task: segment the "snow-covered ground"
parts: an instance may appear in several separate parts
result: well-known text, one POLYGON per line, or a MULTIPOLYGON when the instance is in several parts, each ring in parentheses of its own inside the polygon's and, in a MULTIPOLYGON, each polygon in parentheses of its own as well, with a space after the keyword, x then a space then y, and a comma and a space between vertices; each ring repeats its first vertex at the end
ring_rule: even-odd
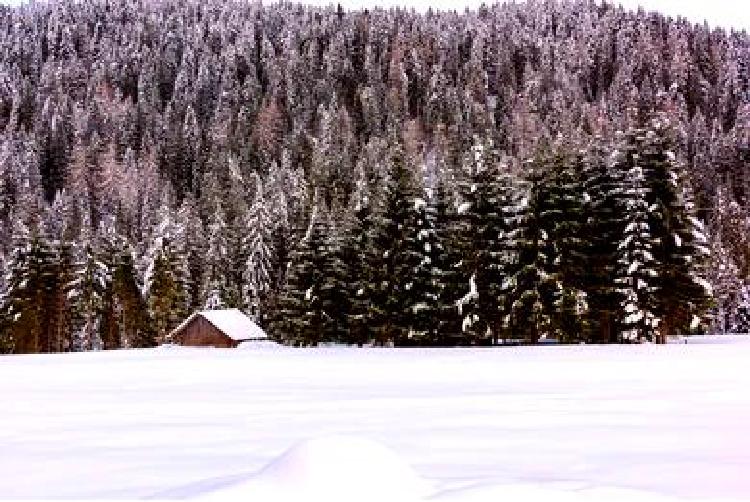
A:
POLYGON ((693 343, 664 346, 591 346, 413 350, 336 348, 294 349, 270 346, 232 350, 165 348, 151 350, 0 358, 0 498, 202 498, 267 502, 312 500, 389 502, 427 500, 444 502, 547 501, 748 500, 750 489, 750 338, 734 337, 718 343, 693 343))

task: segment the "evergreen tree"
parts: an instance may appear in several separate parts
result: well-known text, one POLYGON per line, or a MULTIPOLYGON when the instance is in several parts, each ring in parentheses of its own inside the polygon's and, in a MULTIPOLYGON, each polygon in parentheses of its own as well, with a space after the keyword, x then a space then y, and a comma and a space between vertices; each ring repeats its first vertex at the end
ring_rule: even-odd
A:
POLYGON ((76 257, 74 277, 69 287, 70 289, 69 297, 71 301, 74 321, 71 345, 71 349, 75 351, 94 350, 105 348, 100 337, 101 321, 105 304, 105 295, 111 280, 111 272, 96 250, 93 241, 89 240, 81 246, 76 257))
POLYGON ((439 247, 435 227, 435 213, 428 200, 415 196, 412 208, 404 226, 404 264, 407 275, 402 298, 404 325, 408 329, 404 343, 415 344, 431 344, 436 340, 440 324, 439 287, 440 278, 436 258, 441 251, 439 247))
POLYGON ((347 230, 346 228, 347 222, 341 220, 340 216, 337 222, 334 215, 338 210, 334 207, 325 228, 326 234, 320 250, 322 254, 321 283, 318 288, 321 307, 325 314, 326 323, 324 332, 321 333, 321 340, 337 342, 349 342, 349 323, 351 312, 351 291, 349 283, 352 265, 345 260, 349 257, 346 247, 347 230))
POLYGON ((375 223, 368 199, 364 198, 354 213, 346 233, 343 252, 343 262, 348 268, 343 286, 348 299, 348 341, 361 346, 371 341, 373 337, 373 332, 370 319, 372 294, 375 286, 373 279, 374 275, 373 264, 375 259, 373 242, 375 227, 375 223))
POLYGON ((542 336, 554 334, 554 324, 555 306, 560 294, 560 283, 555 271, 555 252, 550 233, 551 223, 548 212, 550 198, 546 180, 536 169, 532 169, 529 178, 528 196, 522 200, 518 208, 517 226, 514 232, 517 244, 518 261, 516 269, 510 278, 512 284, 510 314, 511 332, 513 338, 521 338, 533 343, 538 342, 542 336))
POLYGON ((326 257, 325 251, 327 232, 325 217, 318 212, 314 212, 307 233, 298 247, 291 253, 290 268, 287 283, 281 294, 275 331, 284 341, 296 345, 316 345, 321 341, 329 326, 329 319, 320 287, 325 283, 326 257))
POLYGON ((153 265, 153 273, 148 294, 149 308, 157 340, 162 341, 168 341, 170 332, 187 316, 186 304, 185 273, 183 258, 178 251, 170 246, 168 241, 164 246, 157 251, 153 265))
POLYGON ((656 339, 657 343, 666 343, 667 338, 679 333, 686 334, 694 328, 709 305, 712 293, 711 288, 703 277, 703 267, 709 252, 707 246, 703 223, 698 219, 690 183, 673 150, 669 122, 660 114, 651 121, 641 140, 643 149, 639 154, 648 187, 647 196, 649 207, 649 227, 657 240, 652 252, 657 263, 658 294, 655 298, 655 309, 661 319, 656 339))
POLYGON ((247 233, 243 238, 243 245, 246 262, 244 274, 243 301, 243 307, 257 319, 261 317, 261 306, 265 304, 267 296, 272 286, 273 240, 272 233, 274 229, 269 205, 263 197, 261 181, 258 179, 256 196, 247 216, 247 233))
POLYGON ((623 211, 627 208, 624 200, 628 194, 626 183, 629 178, 628 170, 622 163, 624 152, 611 156, 603 139, 597 138, 589 148, 585 158, 583 170, 586 181, 584 185, 584 210, 586 217, 581 232, 585 239, 581 263, 583 268, 582 285, 588 307, 588 314, 585 319, 585 340, 591 343, 615 343, 619 341, 618 328, 622 298, 616 279, 620 254, 618 250, 625 227, 623 220, 623 211))
POLYGON ((551 269, 560 288, 555 304, 554 329, 558 339, 567 342, 583 340, 584 322, 587 313, 586 296, 584 289, 584 260, 586 244, 582 231, 584 227, 584 189, 581 178, 582 170, 582 159, 577 155, 570 155, 563 152, 557 152, 547 160, 548 179, 547 181, 548 199, 545 210, 541 213, 542 223, 547 232, 552 243, 554 260, 551 269))
POLYGON ((406 304, 406 287, 414 279, 406 257, 407 223, 412 213, 416 190, 412 172, 407 168, 402 145, 398 140, 392 144, 388 175, 384 189, 382 205, 375 216, 376 226, 373 241, 374 254, 372 263, 373 279, 370 317, 375 333, 375 343, 382 345, 402 340, 410 332, 406 313, 410 307, 406 304))
POLYGON ((470 234, 462 225, 464 218, 458 213, 458 209, 450 197, 444 183, 440 182, 431 201, 434 208, 436 249, 434 266, 437 276, 438 312, 436 316, 439 322, 434 343, 441 345, 451 346, 460 344, 464 341, 462 312, 459 312, 459 301, 467 295, 469 287, 469 276, 463 259, 470 234))
POLYGON ((617 160, 616 167, 626 171, 629 181, 624 193, 624 204, 625 226, 621 240, 618 246, 618 266, 617 279, 622 297, 622 309, 623 313, 621 339, 627 341, 655 341, 660 320, 656 307, 655 298, 660 292, 658 282, 659 265, 654 255, 655 248, 658 242, 652 231, 649 198, 649 190, 641 164, 642 160, 637 151, 635 142, 638 138, 630 137, 622 150, 621 158, 617 160))
POLYGON ((3 304, 3 322, 5 329, 5 340, 4 345, 11 348, 14 353, 35 353, 40 351, 40 334, 42 327, 41 313, 38 307, 38 292, 40 288, 39 281, 36 273, 38 269, 34 260, 35 250, 38 244, 32 232, 22 220, 16 218, 14 226, 10 258, 7 263, 5 300, 3 304))
POLYGON ((498 172, 496 162, 491 159, 492 152, 486 152, 483 144, 476 143, 472 151, 471 181, 465 197, 467 206, 466 213, 470 243, 464 258, 476 290, 472 304, 464 313, 471 320, 467 324, 478 343, 495 343, 503 336, 508 325, 510 285, 507 279, 516 271, 518 250, 513 225, 517 221, 518 187, 514 186, 510 177, 498 172))
POLYGON ((147 301, 156 339, 161 342, 168 341, 168 335, 187 315, 189 286, 188 281, 188 271, 184 243, 184 229, 175 218, 173 212, 167 205, 160 209, 159 221, 153 232, 154 236, 150 247, 143 285, 144 296, 147 301))

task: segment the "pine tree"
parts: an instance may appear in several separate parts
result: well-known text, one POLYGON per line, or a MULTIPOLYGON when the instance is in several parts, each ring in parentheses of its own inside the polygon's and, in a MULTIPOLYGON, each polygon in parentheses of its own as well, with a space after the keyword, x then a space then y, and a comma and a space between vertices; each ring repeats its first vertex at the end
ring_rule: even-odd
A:
POLYGON ((618 328, 622 298, 616 280, 619 256, 618 249, 625 227, 623 223, 623 214, 627 192, 626 182, 629 178, 627 169, 617 163, 622 161, 622 152, 613 156, 608 151, 608 147, 601 138, 596 138, 589 147, 584 162, 583 170, 586 181, 584 185, 584 210, 586 218, 581 232, 586 238, 583 248, 582 267, 582 287, 588 307, 588 314, 585 320, 585 340, 590 343, 615 343, 619 341, 618 328))
POLYGON ((35 353, 39 351, 40 332, 42 328, 40 314, 37 303, 37 288, 39 287, 34 257, 35 238, 32 232, 20 218, 14 221, 14 226, 10 258, 7 263, 5 271, 6 275, 6 289, 2 316, 5 329, 5 346, 10 348, 13 353, 35 353))
POLYGON ((533 343, 538 342, 542 336, 554 334, 554 326, 555 304, 560 294, 560 283, 555 271, 555 254, 554 245, 550 235, 549 205, 550 197, 546 181, 537 169, 532 169, 529 178, 528 194, 518 207, 517 227, 514 231, 518 256, 517 266, 510 278, 512 289, 510 293, 510 317, 512 338, 521 338, 533 343))
POLYGON ((160 209, 159 222, 153 230, 152 243, 149 250, 143 282, 143 295, 147 301, 156 339, 161 342, 168 341, 169 333, 187 316, 189 286, 188 281, 188 267, 184 245, 184 229, 176 219, 171 208, 164 206, 160 209))
POLYGON ((104 262, 103 263, 90 242, 86 243, 77 255, 75 266, 75 273, 73 281, 70 285, 70 299, 73 305, 73 333, 71 343, 71 349, 75 351, 94 350, 104 348, 100 336, 101 318, 104 307, 104 296, 110 280, 110 272, 104 262))
POLYGON ((703 277, 703 267, 709 252, 703 223, 698 219, 692 193, 692 188, 683 168, 678 162, 672 147, 670 124, 663 116, 657 115, 651 122, 642 139, 641 161, 648 187, 647 198, 649 205, 649 225, 657 240, 652 252, 657 262, 658 294, 655 299, 656 310, 661 319, 656 341, 664 344, 668 338, 678 333, 687 334, 700 323, 700 317, 709 306, 712 293, 711 288, 703 277))
POLYGON ((373 254, 373 243, 375 224, 368 200, 364 198, 356 209, 347 228, 344 241, 343 260, 348 267, 345 282, 343 286, 348 298, 348 341, 361 346, 370 342, 374 338, 370 319, 372 293, 375 285, 373 281, 374 272, 372 266, 375 258, 373 254))
POLYGON ((570 155, 563 152, 557 152, 547 160, 548 180, 548 199, 545 209, 541 214, 542 224, 547 231, 553 247, 552 251, 554 258, 551 271, 559 285, 560 290, 555 302, 554 329, 558 339, 565 342, 579 341, 583 339, 584 326, 583 321, 587 314, 586 297, 584 288, 584 260, 586 244, 582 232, 584 225, 584 190, 581 179, 582 159, 577 155, 570 155))
POLYGON ((438 345, 451 346, 461 344, 464 340, 462 312, 459 311, 459 303, 466 295, 469 289, 469 276, 466 271, 464 256, 471 235, 462 225, 464 218, 459 213, 456 205, 449 195, 444 183, 440 181, 430 202, 434 206, 436 251, 434 266, 437 276, 438 311, 437 318, 439 322, 434 343, 438 345))
POLYGON ((42 351, 55 352, 61 352, 69 349, 70 343, 70 333, 69 290, 68 286, 73 277, 74 271, 75 228, 74 221, 75 205, 70 197, 63 192, 59 192, 52 203, 45 212, 43 220, 44 230, 44 239, 47 244, 46 254, 47 258, 44 262, 45 275, 43 298, 45 317, 45 336, 47 347, 42 351))
POLYGON ((204 275, 204 283, 202 287, 202 300, 203 308, 210 309, 217 309, 230 307, 233 300, 233 292, 229 281, 228 270, 230 259, 230 245, 228 241, 226 216, 217 199, 212 206, 210 219, 207 225, 207 250, 204 275))
POLYGON ((382 345, 399 341, 405 338, 409 331, 405 293, 407 286, 413 278, 406 257, 407 222, 412 212, 416 191, 412 172, 406 167, 402 144, 396 140, 392 146, 388 176, 384 190, 382 206, 375 215, 376 227, 373 240, 374 247, 373 266, 373 286, 370 317, 375 333, 375 343, 382 345))
POLYGON ((498 172, 496 162, 491 159, 492 152, 486 152, 483 144, 476 143, 473 149, 470 182, 465 199, 469 241, 465 256, 466 265, 476 290, 472 302, 464 307, 464 315, 469 318, 466 325, 471 331, 476 342, 497 344, 499 338, 503 337, 508 325, 510 284, 507 279, 515 272, 518 257, 513 225, 517 219, 518 187, 514 185, 510 176, 498 172))
POLYGON ((261 308, 266 303, 268 294, 272 285, 273 240, 272 233, 274 229, 269 205, 263 197, 261 181, 258 180, 255 200, 246 216, 247 233, 243 237, 243 245, 246 262, 244 274, 243 301, 243 307, 257 319, 261 318, 261 308))
POLYGON ((348 257, 346 246, 347 231, 346 227, 348 222, 342 221, 343 217, 338 208, 333 208, 328 217, 328 221, 325 227, 326 233, 321 251, 323 258, 321 273, 321 283, 317 289, 320 299, 321 307, 325 314, 326 323, 324 332, 320 334, 322 340, 341 343, 349 341, 349 323, 351 311, 351 291, 349 282, 351 271, 351 264, 346 261, 348 257))
POLYGON ((435 230, 435 215, 429 200, 415 196, 410 213, 404 225, 404 265, 407 276, 402 298, 404 325, 408 331, 402 343, 415 344, 432 344, 437 337, 440 322, 439 293, 439 273, 436 267, 436 257, 440 251, 435 230))
POLYGON ((281 294, 275 330, 283 341, 296 345, 316 345, 321 342, 328 328, 329 321, 320 287, 325 281, 326 262, 327 258, 325 251, 327 230, 325 216, 314 210, 311 216, 311 221, 307 233, 290 257, 290 268, 287 283, 281 294))
POLYGON ((114 309, 118 331, 118 345, 123 348, 147 348, 156 345, 155 334, 149 322, 148 306, 140 293, 133 251, 129 245, 125 244, 116 250, 114 258, 112 280, 112 296, 118 308, 114 309))
POLYGON ((620 157, 616 160, 615 169, 621 169, 627 173, 629 181, 623 195, 625 227, 618 248, 618 263, 617 280, 622 298, 621 340, 635 342, 656 341, 658 324, 662 321, 655 310, 655 298, 660 292, 658 281, 659 265, 654 254, 658 241, 651 228, 652 218, 649 203, 650 194, 642 166, 642 159, 637 150, 637 138, 630 136, 622 146, 620 157))
POLYGON ((148 291, 148 302, 156 336, 158 341, 168 341, 170 332, 187 316, 186 305, 185 274, 183 258, 178 251, 171 247, 166 241, 164 246, 157 251, 153 266, 153 273, 150 287, 148 291))

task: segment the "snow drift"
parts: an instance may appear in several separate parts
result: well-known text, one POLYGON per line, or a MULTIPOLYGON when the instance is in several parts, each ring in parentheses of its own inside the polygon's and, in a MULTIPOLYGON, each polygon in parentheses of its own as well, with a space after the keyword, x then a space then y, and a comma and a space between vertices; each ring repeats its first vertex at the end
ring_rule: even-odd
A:
POLYGON ((212 500, 236 500, 249 499, 267 502, 295 502, 304 500, 378 502, 388 501, 397 502, 412 502, 421 499, 430 492, 430 488, 403 459, 379 443, 364 438, 341 436, 331 436, 304 441, 293 447, 277 459, 268 464, 261 472, 248 481, 208 494, 206 498, 212 500))

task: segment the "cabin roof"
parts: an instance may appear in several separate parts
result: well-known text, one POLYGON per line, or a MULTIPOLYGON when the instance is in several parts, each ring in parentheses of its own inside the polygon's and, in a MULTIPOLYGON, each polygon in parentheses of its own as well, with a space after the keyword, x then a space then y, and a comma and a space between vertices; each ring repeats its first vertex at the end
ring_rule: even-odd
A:
POLYGON ((246 315, 238 309, 224 309, 222 310, 208 310, 195 312, 190 316, 172 332, 173 335, 177 334, 190 324, 195 318, 199 316, 205 319, 216 328, 234 341, 259 340, 267 340, 268 336, 261 328, 246 315))

